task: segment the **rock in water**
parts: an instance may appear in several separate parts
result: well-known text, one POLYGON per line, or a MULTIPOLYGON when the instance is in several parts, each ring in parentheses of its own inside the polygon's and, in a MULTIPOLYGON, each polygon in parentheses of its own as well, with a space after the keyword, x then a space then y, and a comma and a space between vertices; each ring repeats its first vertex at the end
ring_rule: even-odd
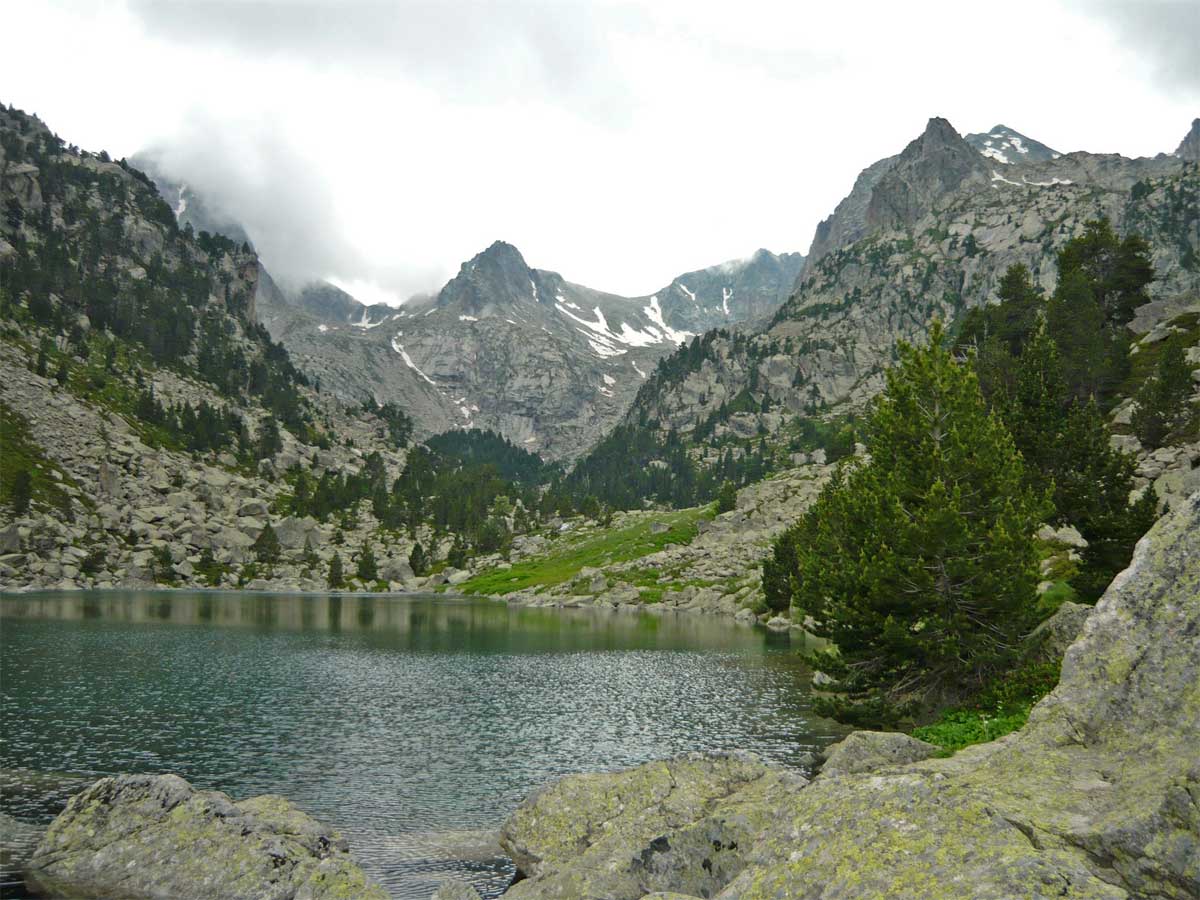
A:
POLYGON ((637 900, 654 891, 732 900, 836 900, 868 897, 993 900, 1059 898, 1200 898, 1200 645, 1200 493, 1163 518, 1139 543, 1130 567, 1114 580, 1065 656, 1059 687, 1035 707, 1025 728, 996 742, 970 747, 950 757, 803 781, 739 757, 687 757, 615 774, 568 777, 530 798, 505 825, 502 842, 529 878, 510 889, 511 899, 601 897, 611 900, 637 900))
POLYGON ((223 793, 197 790, 177 775, 128 775, 102 779, 73 797, 45 834, 25 872, 28 885, 47 896, 188 900, 192 898, 269 898, 273 900, 331 900, 338 897, 386 900, 387 893, 373 883, 351 858, 346 841, 279 796, 260 796, 236 803, 223 793))

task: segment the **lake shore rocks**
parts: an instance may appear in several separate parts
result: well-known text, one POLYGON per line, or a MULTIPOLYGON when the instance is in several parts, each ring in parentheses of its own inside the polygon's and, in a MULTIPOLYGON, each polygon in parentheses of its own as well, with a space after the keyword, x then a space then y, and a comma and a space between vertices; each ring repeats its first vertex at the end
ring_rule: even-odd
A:
POLYGON ((1200 494, 1194 494, 1156 524, 1138 545, 1130 567, 1115 579, 1066 653, 1059 686, 1035 707, 1025 728, 994 742, 967 748, 950 758, 904 762, 925 748, 898 748, 896 753, 850 753, 853 745, 879 749, 877 736, 852 736, 828 754, 827 768, 812 781, 783 777, 752 760, 682 758, 618 773, 566 777, 530 797, 505 824, 501 839, 525 877, 508 892, 516 900, 601 896, 614 900, 683 896, 736 900, 830 900, 868 897, 973 898, 980 900, 1061 897, 1094 900, 1200 897, 1200 647, 1200 494))
POLYGON ((102 779, 73 797, 45 834, 24 871, 28 885, 43 896, 187 900, 191 898, 269 898, 273 900, 332 900, 336 898, 387 899, 387 893, 368 878, 350 855, 346 840, 279 797, 266 795, 235 802, 223 793, 197 790, 176 775, 125 775, 102 779))

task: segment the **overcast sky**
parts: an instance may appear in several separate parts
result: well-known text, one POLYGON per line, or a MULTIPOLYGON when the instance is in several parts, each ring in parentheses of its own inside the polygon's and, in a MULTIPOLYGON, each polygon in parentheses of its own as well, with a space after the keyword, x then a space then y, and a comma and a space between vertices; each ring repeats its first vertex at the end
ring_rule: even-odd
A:
POLYGON ((865 165, 898 151, 938 114, 964 134, 1004 123, 1063 152, 1084 149, 1136 156, 1173 151, 1200 110, 1200 1, 1045 0, 986 4, 955 2, 708 2, 585 3, 568 0, 369 2, 365 0, 158 0, 33 2, 4 9, 5 48, 0 57, 0 100, 38 114, 67 141, 119 157, 157 146, 177 173, 244 221, 271 271, 294 278, 333 277, 367 300, 402 298, 439 287, 463 262, 498 238, 520 247, 528 262, 589 286, 631 295, 649 293, 686 271, 767 249, 806 252, 817 221, 829 213, 865 165))

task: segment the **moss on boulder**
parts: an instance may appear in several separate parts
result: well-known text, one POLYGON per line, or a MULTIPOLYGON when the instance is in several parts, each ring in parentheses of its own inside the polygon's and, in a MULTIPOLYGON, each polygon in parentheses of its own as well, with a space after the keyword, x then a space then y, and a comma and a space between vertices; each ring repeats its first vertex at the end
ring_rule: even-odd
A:
POLYGON ((136 899, 145 898, 270 898, 274 900, 384 900, 387 896, 352 860, 346 840, 278 796, 260 796, 236 803, 223 793, 197 790, 176 775, 127 775, 102 779, 72 798, 42 839, 25 871, 28 885, 45 896, 136 899))

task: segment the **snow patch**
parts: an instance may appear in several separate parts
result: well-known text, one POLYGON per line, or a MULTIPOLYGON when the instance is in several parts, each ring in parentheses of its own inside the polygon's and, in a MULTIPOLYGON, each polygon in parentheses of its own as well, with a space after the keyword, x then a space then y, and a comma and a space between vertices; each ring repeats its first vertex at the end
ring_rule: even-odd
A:
POLYGON ((386 317, 377 322, 371 322, 368 316, 368 312, 365 307, 362 312, 362 317, 360 321, 351 323, 354 327, 369 329, 376 327, 386 321, 386 317))
POLYGON ((531 278, 530 283, 532 291, 532 296, 535 303, 539 302, 538 288, 535 282, 531 278))
POLYGON ((607 374, 603 374, 602 377, 605 383, 609 386, 615 385, 616 381, 613 377, 607 374))
POLYGON ((187 199, 185 193, 187 189, 186 184, 181 184, 179 188, 178 197, 178 201, 174 211, 177 219, 179 219, 187 209, 187 199))
POLYGON ((568 300, 560 293, 555 295, 556 301, 564 306, 578 311, 581 308, 576 304, 568 300))
POLYGON ((414 371, 429 384, 436 387, 436 383, 415 364, 398 339, 400 335, 398 335, 391 340, 391 345, 394 351, 401 355, 406 365, 414 371))
POLYGON ((329 327, 325 324, 318 324, 318 332, 324 333, 328 331, 329 327))
POLYGON ((697 301, 695 293, 690 290, 687 286, 680 282, 676 284, 690 299, 694 305, 697 301))
POLYGON ((653 295, 650 299, 649 304, 642 309, 650 319, 666 336, 672 343, 679 344, 694 335, 688 331, 677 331, 671 328, 665 323, 657 295, 653 295))
POLYGON ((724 313, 727 317, 731 314, 728 303, 729 300, 732 296, 732 290, 725 286, 722 290, 722 304, 724 313))
POLYGON ((991 146, 991 142, 987 141, 988 145, 981 151, 983 156, 994 159, 1003 164, 1011 164, 1011 162, 1005 154, 1000 150, 991 146))
POLYGON ((648 378, 647 374, 638 367, 636 363, 632 363, 632 367, 639 376, 644 380, 648 378))
POLYGON ((463 314, 458 317, 459 321, 468 322, 478 322, 479 320, 477 317, 463 314))

